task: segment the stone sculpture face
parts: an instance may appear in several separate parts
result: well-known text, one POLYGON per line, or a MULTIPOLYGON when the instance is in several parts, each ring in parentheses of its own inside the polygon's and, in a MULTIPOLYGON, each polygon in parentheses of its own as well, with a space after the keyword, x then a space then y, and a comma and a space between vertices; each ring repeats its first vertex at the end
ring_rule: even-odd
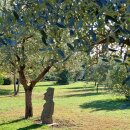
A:
POLYGON ((44 94, 44 100, 47 100, 48 99, 47 92, 44 94))
POLYGON ((48 88, 46 93, 44 95, 44 100, 48 101, 49 100, 53 100, 54 92, 54 88, 48 88))
POLYGON ((54 104, 53 100, 54 92, 54 88, 48 88, 46 93, 44 95, 44 100, 46 100, 46 102, 43 106, 43 111, 42 112, 41 119, 43 124, 49 124, 53 123, 52 114, 53 116, 54 110, 54 104))

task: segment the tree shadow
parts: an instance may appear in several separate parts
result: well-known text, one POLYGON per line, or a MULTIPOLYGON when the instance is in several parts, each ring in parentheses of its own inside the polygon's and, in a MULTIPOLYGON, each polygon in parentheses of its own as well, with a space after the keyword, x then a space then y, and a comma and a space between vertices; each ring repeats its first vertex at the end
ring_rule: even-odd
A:
MULTIPOLYGON (((51 84, 47 85, 49 84, 45 85, 46 84, 42 85, 43 84, 39 85, 36 85, 36 87, 50 87, 48 86, 52 87, 56 86, 55 87, 64 87, 68 85, 69 84, 61 85, 54 83, 55 84, 51 84)), ((65 88, 63 88, 63 89, 64 89, 65 88)))
MULTIPOLYGON (((32 125, 25 127, 17 129, 18 130, 30 130, 37 129, 43 126, 43 124, 32 124, 32 125)), ((44 124, 44 126, 45 126, 45 125, 44 124)), ((43 129, 43 128, 42 127, 42 129, 43 129)), ((45 129, 46 129, 46 128, 45 127, 45 129)))
POLYGON ((74 94, 67 95, 61 96, 59 97, 81 97, 90 96, 94 96, 104 94, 102 93, 98 93, 94 92, 96 93, 86 93, 74 94))
POLYGON ((71 90, 76 89, 76 90, 79 89, 83 89, 90 88, 94 88, 92 87, 75 87, 71 88, 72 87, 68 88, 63 88, 66 89, 73 89, 71 90))
POLYGON ((103 110, 110 111, 121 110, 126 109, 130 109, 130 102, 129 102, 124 99, 118 99, 114 100, 108 99, 110 100, 100 100, 94 101, 87 103, 85 103, 79 106, 84 109, 90 108, 93 109, 91 112, 103 110))
MULTIPOLYGON (((45 126, 47 125, 39 124, 32 124, 32 125, 21 128, 17 129, 18 130, 30 130, 40 128, 41 126, 45 126)), ((21 121, 25 120, 25 118, 20 118, 22 119, 19 119, 8 122, 1 123, 0 126, 4 125, 8 125, 9 124, 13 125, 13 123, 17 123, 21 121)))
POLYGON ((3 95, 8 95, 12 94, 12 90, 2 89, 0 89, 0 96, 3 95))
POLYGON ((80 89, 95 89, 97 87, 95 86, 91 85, 93 86, 89 85, 91 86, 85 86, 79 87, 81 86, 77 87, 68 87, 63 89, 70 89, 74 90, 75 88, 75 90, 80 89))
POLYGON ((14 120, 10 122, 5 122, 0 124, 0 126, 10 124, 19 122, 25 120, 25 118, 19 118, 21 119, 14 120))
POLYGON ((49 87, 53 86, 57 86, 54 84, 50 85, 52 84, 48 85, 36 85, 36 87, 46 87, 51 86, 49 87))
POLYGON ((95 91, 97 89, 91 88, 86 88, 88 89, 84 88, 86 89, 81 89, 71 90, 67 92, 84 92, 95 91))
POLYGON ((78 96, 92 96, 102 94, 100 93, 104 94, 108 92, 108 89, 105 87, 99 87, 97 91, 97 87, 92 85, 88 86, 80 87, 74 87, 64 88, 62 89, 66 89, 71 90, 67 92, 72 93, 74 92, 75 93, 79 92, 77 93, 81 92, 82 93, 83 91, 83 94, 78 94, 66 95, 68 96, 64 95, 67 97, 78 96))

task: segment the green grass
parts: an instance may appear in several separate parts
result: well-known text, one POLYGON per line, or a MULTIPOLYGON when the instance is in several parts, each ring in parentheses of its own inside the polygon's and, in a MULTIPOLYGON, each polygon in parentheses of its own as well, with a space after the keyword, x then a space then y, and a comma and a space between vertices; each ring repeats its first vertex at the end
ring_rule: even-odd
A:
MULTIPOLYGON (((66 85, 60 86, 54 85, 54 82, 41 82, 37 84, 37 85, 34 89, 33 93, 33 97, 34 117, 29 119, 30 120, 25 120, 23 119, 24 115, 24 92, 22 87, 20 88, 20 92, 18 96, 15 97, 11 94, 13 94, 13 86, 0 86, 0 130, 30 130, 35 129, 39 130, 43 129, 48 130, 52 130, 48 126, 40 125, 36 124, 36 120, 40 119, 40 115, 42 110, 42 107, 44 103, 43 99, 43 95, 47 88, 50 87, 54 87, 55 89, 55 99, 54 97, 55 105, 55 110, 54 119, 58 124, 60 119, 60 125, 62 125, 58 128, 54 128, 52 129, 54 130, 67 130, 71 129, 71 122, 73 126, 73 122, 75 121, 77 123, 80 119, 85 119, 84 115, 88 114, 97 118, 101 117, 106 119, 106 115, 110 119, 118 119, 122 121, 124 120, 126 121, 130 119, 130 106, 127 106, 128 102, 125 100, 123 96, 121 96, 113 95, 104 90, 104 88, 99 88, 99 93, 96 93, 96 89, 94 85, 94 83, 90 83, 86 84, 85 82, 81 82, 71 83, 70 85, 66 85), (81 118, 76 118, 79 114, 81 118), (72 119, 75 117, 76 119, 72 119), (66 122, 68 121, 69 123, 66 122), (70 127, 69 125, 70 122, 70 127)), ((77 124, 77 129, 81 129, 80 128, 77 124)), ((84 120, 81 122, 85 124, 84 120)), ((120 130, 124 129, 125 128, 121 128, 120 130)), ((130 129, 130 126, 127 127, 130 129)), ((113 130, 115 129, 117 128, 113 128, 113 130)), ((76 125, 75 128, 76 130, 76 125)), ((101 128, 103 127, 102 125, 101 128)))

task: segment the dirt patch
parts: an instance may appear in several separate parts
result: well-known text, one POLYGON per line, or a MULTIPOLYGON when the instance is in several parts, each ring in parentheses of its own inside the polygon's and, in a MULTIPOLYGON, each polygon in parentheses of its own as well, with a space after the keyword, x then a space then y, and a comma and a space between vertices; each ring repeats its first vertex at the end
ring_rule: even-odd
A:
POLYGON ((76 123, 75 125, 72 121, 65 119, 55 119, 55 122, 58 124, 53 127, 58 128, 69 128, 70 129, 76 125, 76 123))
MULTIPOLYGON (((124 119, 115 117, 105 116, 102 115, 102 116, 95 115, 91 113, 86 112, 76 111, 58 106, 55 106, 55 112, 53 117, 54 119, 54 123, 56 123, 59 125, 53 126, 53 129, 56 130, 75 130, 130 130, 130 119, 124 119)), ((39 111, 41 112, 42 108, 41 106, 37 107, 34 108, 38 111, 34 111, 35 113, 34 115, 40 118, 39 111)))
POLYGON ((80 112, 71 111, 71 110, 63 108, 62 109, 57 107, 56 106, 55 116, 54 114, 54 119, 56 123, 60 124, 59 127, 60 128, 67 128, 67 130, 130 130, 130 119, 125 119, 125 120, 120 118, 108 117, 107 115, 105 116, 97 116, 96 114, 96 116, 90 113, 80 112))

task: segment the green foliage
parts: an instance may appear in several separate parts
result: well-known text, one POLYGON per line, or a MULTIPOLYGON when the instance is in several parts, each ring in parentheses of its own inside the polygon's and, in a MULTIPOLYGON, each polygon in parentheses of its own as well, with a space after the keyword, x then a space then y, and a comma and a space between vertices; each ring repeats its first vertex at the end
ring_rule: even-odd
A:
POLYGON ((68 70, 65 69, 63 70, 60 72, 59 71, 57 83, 59 85, 64 85, 69 84, 69 74, 68 70))
POLYGON ((0 85, 2 85, 4 81, 3 78, 3 76, 0 76, 0 85))
POLYGON ((79 70, 76 74, 74 79, 76 80, 74 81, 83 81, 85 77, 85 70, 79 70))
POLYGON ((90 74, 92 81, 94 81, 100 84, 102 84, 106 79, 107 73, 109 69, 109 68, 108 64, 105 63, 101 61, 102 62, 100 62, 92 67, 91 70, 91 74, 90 74))
POLYGON ((110 90, 119 94, 124 94, 127 99, 130 95, 130 88, 127 84, 123 84, 123 80, 126 79, 126 78, 128 74, 126 69, 124 65, 112 64, 111 67, 111 69, 109 69, 106 80, 106 86, 109 87, 110 90))
POLYGON ((12 82, 10 78, 3 78, 3 85, 10 85, 12 82))
POLYGON ((49 73, 45 75, 44 80, 49 81, 56 81, 57 79, 57 75, 54 71, 53 73, 49 73))

